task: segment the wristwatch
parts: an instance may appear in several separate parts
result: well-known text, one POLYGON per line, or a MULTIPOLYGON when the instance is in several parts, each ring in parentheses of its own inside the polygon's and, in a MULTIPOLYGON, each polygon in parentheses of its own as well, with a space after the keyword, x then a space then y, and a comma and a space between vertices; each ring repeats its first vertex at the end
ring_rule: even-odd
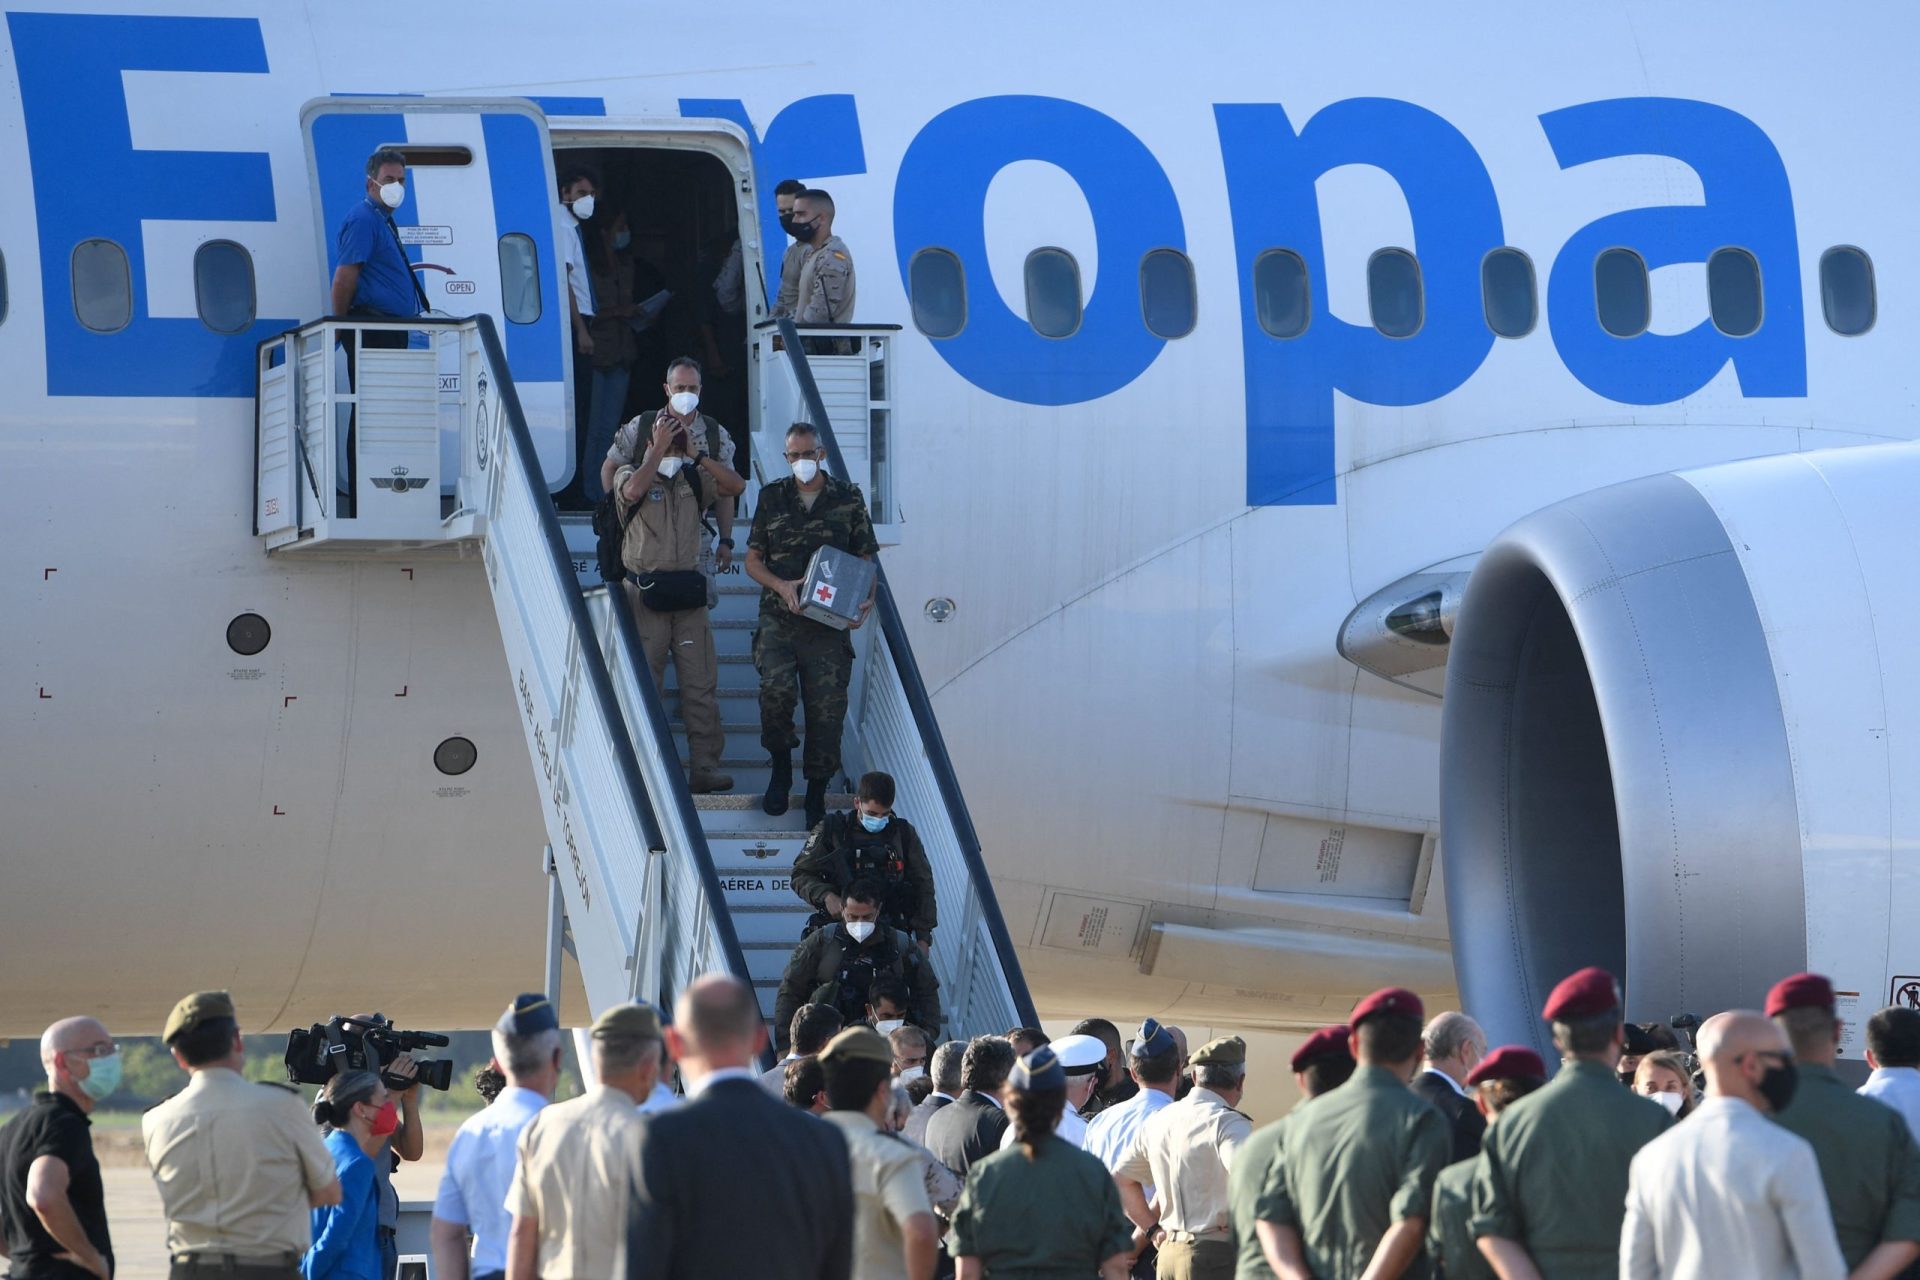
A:
POLYGON ((734 549, 736 545, 734 539, 727 537, 718 539, 718 545, 724 546, 730 549, 734 549))

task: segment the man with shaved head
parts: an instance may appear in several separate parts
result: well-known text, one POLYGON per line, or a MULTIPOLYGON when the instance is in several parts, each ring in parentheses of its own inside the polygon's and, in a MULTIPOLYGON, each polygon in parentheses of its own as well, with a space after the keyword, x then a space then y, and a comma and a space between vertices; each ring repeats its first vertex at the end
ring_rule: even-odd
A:
POLYGON ((113 1257, 100 1172, 89 1134, 91 1110, 119 1086, 120 1064, 117 1047, 103 1025, 91 1017, 73 1017, 55 1023, 41 1036, 40 1057, 48 1078, 48 1089, 35 1095, 33 1105, 0 1129, 0 1234, 15 1280, 112 1275, 113 1257))
POLYGON ((848 1275, 854 1243, 852 1177, 847 1143, 836 1128, 773 1097, 760 1084, 754 1063, 766 1045, 766 1030, 754 988, 732 976, 717 974, 699 978, 682 992, 664 1037, 687 1086, 686 1104, 645 1117, 639 1133, 627 1232, 627 1276, 670 1279, 748 1275, 778 1280, 848 1275))
POLYGON ((1621 1240, 1620 1276, 1625 1280, 1691 1276, 1797 1277, 1801 1280, 1839 1280, 1847 1275, 1812 1146, 1769 1118, 1788 1106, 1797 1081, 1787 1033, 1756 1011, 1732 1011, 1711 1017, 1701 1028, 1696 1043, 1707 1076, 1707 1098, 1688 1119, 1647 1144, 1632 1159, 1621 1240))

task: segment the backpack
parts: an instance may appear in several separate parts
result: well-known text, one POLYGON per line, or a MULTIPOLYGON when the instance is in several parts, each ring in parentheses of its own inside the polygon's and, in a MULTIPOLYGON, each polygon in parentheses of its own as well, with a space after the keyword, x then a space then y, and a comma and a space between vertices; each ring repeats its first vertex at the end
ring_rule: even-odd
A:
MULTIPOLYGON (((596 556, 601 580, 610 586, 621 582, 629 576, 622 559, 622 550, 628 526, 640 510, 640 502, 633 503, 624 521, 618 516, 616 493, 609 490, 595 507, 590 524, 596 536, 596 556)), ((686 472, 689 484, 704 513, 705 503, 703 487, 697 470, 691 469, 686 472)), ((717 441, 717 424, 710 424, 707 432, 710 446, 717 441)), ((636 449, 640 442, 636 435, 636 449)), ((702 524, 707 523, 703 513, 702 524)))

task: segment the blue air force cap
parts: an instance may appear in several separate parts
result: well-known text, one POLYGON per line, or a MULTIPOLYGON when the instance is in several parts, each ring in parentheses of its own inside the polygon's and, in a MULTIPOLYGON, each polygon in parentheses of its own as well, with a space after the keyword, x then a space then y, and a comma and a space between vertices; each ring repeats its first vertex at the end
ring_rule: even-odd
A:
POLYGON ((556 1010, 548 997, 540 993, 522 993, 515 998, 496 1025, 497 1029, 507 1034, 519 1037, 530 1036, 544 1031, 555 1030, 559 1027, 556 1010))
POLYGON ((1042 1046, 1035 1049, 1024 1058, 1017 1061, 1010 1073, 1009 1082, 1016 1091, 1024 1092, 1064 1090, 1067 1084, 1066 1073, 1051 1046, 1042 1046))
POLYGON ((1142 1022, 1130 1051, 1132 1056, 1138 1058, 1154 1057, 1174 1050, 1177 1044, 1171 1034, 1153 1018, 1147 1018, 1142 1022))

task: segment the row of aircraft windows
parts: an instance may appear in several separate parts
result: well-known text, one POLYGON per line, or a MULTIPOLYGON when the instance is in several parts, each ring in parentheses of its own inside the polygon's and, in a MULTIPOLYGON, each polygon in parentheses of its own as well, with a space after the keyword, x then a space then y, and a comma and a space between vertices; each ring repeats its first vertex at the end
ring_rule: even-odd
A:
MULTIPOLYGON (((244 333, 257 317, 257 294, 251 254, 240 244, 219 239, 200 245, 194 260, 196 308, 201 321, 217 333, 244 333)), ((130 323, 133 304, 130 265, 124 248, 112 240, 91 239, 76 245, 72 257, 73 305, 80 324, 95 332, 114 333, 130 323)), ((1082 322, 1084 297, 1078 263, 1066 250, 1048 247, 1029 253, 1024 272, 1027 315, 1034 331, 1047 338, 1071 338, 1082 322)), ((1154 249, 1142 257, 1139 274, 1143 324, 1157 337, 1176 340, 1193 332, 1197 315, 1196 277, 1189 257, 1174 249, 1154 249)), ((966 327, 967 302, 964 266, 956 254, 939 248, 919 251, 909 264, 909 292, 915 326, 932 339, 952 338, 966 327)), ((1538 285, 1532 260, 1520 249, 1502 246, 1486 254, 1481 266, 1483 312, 1490 331, 1506 339, 1527 336, 1538 324, 1538 285)), ((1270 249, 1256 257, 1252 274, 1258 324, 1277 339, 1298 338, 1311 324, 1311 289, 1305 260, 1291 249, 1270 249)), ((1650 275, 1644 258, 1630 248, 1610 248, 1598 254, 1593 271, 1598 319, 1608 334, 1629 339, 1646 331, 1651 319, 1650 275)), ((1389 337, 1412 337, 1424 324, 1423 282, 1418 258, 1403 248, 1386 248, 1371 256, 1367 269, 1369 311, 1376 330, 1389 337)), ((1855 337, 1872 329, 1877 317, 1877 293, 1871 259, 1859 248, 1839 245, 1823 254, 1819 267, 1824 320, 1835 333, 1855 337)), ((1716 328, 1730 336, 1749 336, 1764 322, 1764 295, 1759 264, 1748 250, 1728 246, 1707 259, 1709 311, 1716 328)), ((511 232, 499 242, 503 311, 512 323, 532 324, 541 317, 538 253, 530 236, 511 232)), ((7 317, 8 296, 4 256, 0 258, 0 323, 7 317)))
MULTIPOLYGON (((1077 260, 1063 249, 1047 247, 1029 253, 1024 270, 1027 319, 1043 338, 1068 338, 1080 329, 1084 300, 1077 260)), ((1311 324, 1311 285, 1306 261, 1295 251, 1278 248, 1262 252, 1253 263, 1252 280, 1258 322, 1265 333, 1282 340, 1302 336, 1311 324)), ((966 279, 962 261, 948 249, 932 248, 919 251, 909 263, 909 292, 915 326, 932 339, 952 338, 962 331, 967 323, 966 279)), ((1531 257, 1515 247, 1491 250, 1481 261, 1483 315, 1490 331, 1503 338, 1521 338, 1534 331, 1539 317, 1537 278, 1531 257)), ((1424 325, 1424 288, 1419 259, 1405 248, 1385 248, 1372 255, 1366 269, 1371 324, 1384 336, 1413 337, 1424 325)), ((1157 337, 1177 340, 1193 331, 1197 310, 1195 275, 1189 258, 1175 249, 1154 249, 1142 257, 1139 280, 1143 323, 1157 337)), ((1593 269, 1598 320, 1608 334, 1629 339, 1648 330, 1652 308, 1649 270, 1643 257, 1629 248, 1610 248, 1598 254, 1593 269)), ((1716 250, 1707 261, 1709 313, 1715 326, 1728 336, 1745 337, 1759 330, 1764 320, 1764 296, 1758 259, 1741 247, 1716 250)), ((1825 323, 1837 334, 1854 337, 1872 329, 1878 312, 1872 262, 1861 249, 1841 245, 1825 252, 1819 266, 1825 323)))

